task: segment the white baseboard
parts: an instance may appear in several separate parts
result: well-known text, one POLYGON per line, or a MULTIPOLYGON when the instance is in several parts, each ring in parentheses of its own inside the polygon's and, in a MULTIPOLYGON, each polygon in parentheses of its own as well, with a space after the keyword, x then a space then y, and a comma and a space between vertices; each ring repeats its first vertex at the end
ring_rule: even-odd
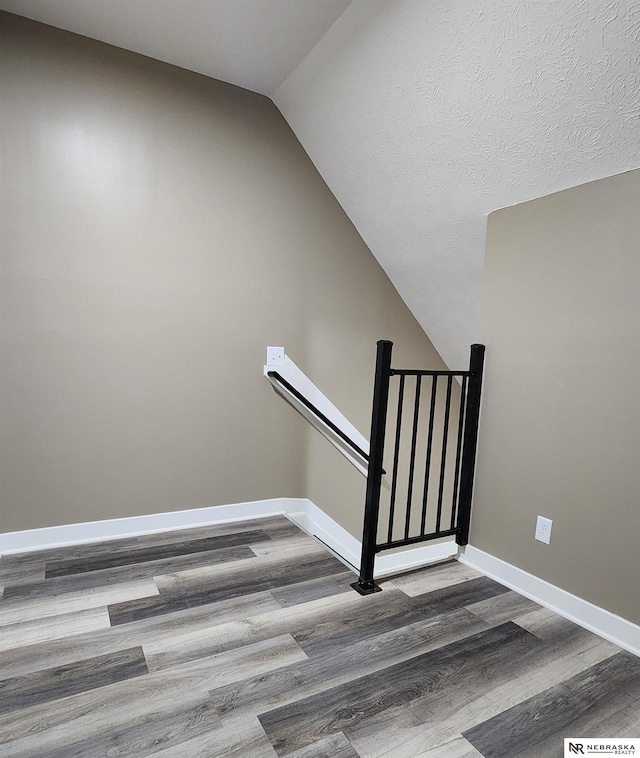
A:
MULTIPOLYGON (((266 500, 49 527, 0 534, 0 556, 109 540, 127 538, 161 532, 285 515, 304 531, 320 540, 356 574, 360 561, 361 543, 307 498, 275 498, 266 500)), ((568 619, 631 652, 640 656, 640 627, 624 619, 472 546, 468 546, 458 555, 458 560, 568 619)), ((376 556, 374 576, 380 578, 456 557, 459 548, 452 540, 447 542, 422 546, 401 552, 376 556)))
POLYGON ((640 626, 601 608, 504 561, 469 545, 463 551, 457 560, 474 569, 577 624, 612 642, 622 648, 640 656, 640 626))
MULTIPOLYGON (((357 574, 360 563, 362 544, 323 511, 307 499, 298 501, 300 507, 299 511, 287 510, 287 517, 309 534, 316 537, 324 543, 357 574)), ((446 542, 422 546, 395 553, 375 556, 374 578, 378 579, 405 571, 413 570, 430 564, 448 559, 457 555, 458 547, 455 541, 450 540, 446 542)))
MULTIPOLYGON (((357 575, 361 553, 361 543, 307 498, 276 498, 266 500, 112 519, 48 527, 0 534, 0 556, 116 539, 123 539, 162 532, 243 521, 280 515, 284 515, 304 531, 320 540, 357 575)), ((452 557, 457 553, 457 546, 453 541, 442 544, 424 546, 398 553, 376 557, 374 574, 377 578, 417 568, 452 557)))
POLYGON ((62 525, 0 534, 0 556, 75 545, 85 543, 127 538, 167 531, 247 520, 285 514, 287 498, 276 498, 274 499, 151 514, 97 521, 62 525))
POLYGON ((304 499, 288 505, 286 512, 287 517, 309 535, 316 537, 328 547, 352 570, 357 574, 360 561, 361 543, 317 506, 308 499, 304 499))
POLYGON ((375 579, 417 569, 421 567, 453 558, 457 556, 460 547, 452 539, 441 543, 429 544, 395 553, 376 556, 374 573, 375 579))

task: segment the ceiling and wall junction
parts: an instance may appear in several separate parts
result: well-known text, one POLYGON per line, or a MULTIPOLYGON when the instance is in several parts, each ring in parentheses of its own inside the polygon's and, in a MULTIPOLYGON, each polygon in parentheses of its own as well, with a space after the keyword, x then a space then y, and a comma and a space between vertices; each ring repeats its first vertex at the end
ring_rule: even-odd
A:
POLYGON ((105 0, 0 0, 1 8, 254 90, 273 98, 313 162, 447 364, 458 368, 466 364, 469 343, 477 339, 487 215, 492 211, 640 166, 640 6, 633 0, 531 0, 487 3, 410 0, 176 0, 109 2, 105 0))

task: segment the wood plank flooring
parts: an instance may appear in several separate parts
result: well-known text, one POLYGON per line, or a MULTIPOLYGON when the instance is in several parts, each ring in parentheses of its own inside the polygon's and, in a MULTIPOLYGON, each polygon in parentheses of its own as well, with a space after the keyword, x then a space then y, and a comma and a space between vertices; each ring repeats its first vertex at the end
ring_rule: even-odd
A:
POLYGON ((454 561, 381 582, 385 591, 363 598, 348 587, 354 576, 320 544, 281 517, 4 557, 0 559, 0 751, 2 758, 59 758, 128 756, 166 758, 469 758, 560 757, 565 735, 640 737, 640 659, 454 561))

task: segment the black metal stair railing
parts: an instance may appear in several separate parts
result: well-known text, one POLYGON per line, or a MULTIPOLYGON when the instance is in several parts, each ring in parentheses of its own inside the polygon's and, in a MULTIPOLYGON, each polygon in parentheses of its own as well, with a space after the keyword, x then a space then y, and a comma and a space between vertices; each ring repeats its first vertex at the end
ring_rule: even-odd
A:
POLYGON ((381 590, 374 580, 375 555, 380 551, 454 535, 459 546, 468 543, 485 346, 476 344, 471 346, 469 370, 460 371, 438 371, 391 368, 392 342, 383 340, 377 343, 377 353, 370 440, 369 466, 366 490, 361 562, 359 580, 351 586, 363 595, 381 590), (387 521, 382 539, 378 539, 387 424, 391 379, 398 376, 395 422, 390 480, 388 484, 387 521), (413 401, 409 407, 411 427, 408 434, 403 426, 407 396, 410 392, 409 383, 414 386, 413 401), (427 414, 420 402, 425 393, 429 397, 427 414), (397 518, 400 512, 399 536, 397 518), (419 463, 424 459, 424 470, 419 463), (407 494, 400 499, 399 492, 407 494), (401 500, 405 501, 403 514, 401 500), (428 385, 424 394, 423 384, 428 385))
POLYGON ((268 371, 268 376, 273 378, 289 391, 296 399, 317 417, 360 456, 368 463, 369 455, 313 404, 301 393, 279 374, 276 370, 268 371))
MULTIPOLYGON (((268 376, 276 381, 281 385, 309 411, 321 421, 329 429, 338 437, 368 465, 369 463, 369 454, 364 450, 341 429, 334 423, 307 398, 300 392, 277 371, 273 370, 266 372, 268 376)), ((382 475, 387 474, 383 468, 382 475)))

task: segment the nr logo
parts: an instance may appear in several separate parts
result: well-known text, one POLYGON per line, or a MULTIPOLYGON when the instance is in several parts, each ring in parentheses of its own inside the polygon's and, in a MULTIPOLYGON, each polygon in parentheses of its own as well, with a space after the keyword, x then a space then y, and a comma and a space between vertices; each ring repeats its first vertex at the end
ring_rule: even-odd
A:
POLYGON ((584 748, 582 743, 575 743, 569 742, 569 751, 573 754, 584 754, 584 748))

